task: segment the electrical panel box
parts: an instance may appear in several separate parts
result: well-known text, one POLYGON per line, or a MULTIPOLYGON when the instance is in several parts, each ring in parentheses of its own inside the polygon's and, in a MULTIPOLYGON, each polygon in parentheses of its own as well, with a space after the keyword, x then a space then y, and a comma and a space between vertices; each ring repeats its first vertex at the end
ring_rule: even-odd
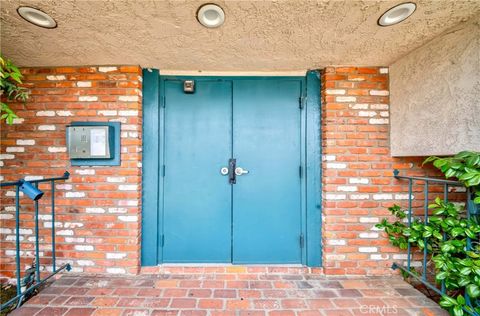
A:
POLYGON ((70 159, 111 159, 113 151, 113 127, 109 126, 68 126, 68 136, 67 143, 70 159))

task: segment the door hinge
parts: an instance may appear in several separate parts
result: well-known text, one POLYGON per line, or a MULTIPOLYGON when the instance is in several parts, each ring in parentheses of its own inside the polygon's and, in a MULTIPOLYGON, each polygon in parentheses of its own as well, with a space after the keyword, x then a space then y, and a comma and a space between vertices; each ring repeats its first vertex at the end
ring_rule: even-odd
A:
POLYGON ((161 105, 164 109, 166 105, 166 97, 164 96, 162 96, 161 101, 161 105))
POLYGON ((303 176, 303 169, 301 165, 299 167, 299 177, 302 178, 303 176))
POLYGON ((302 234, 300 234, 300 239, 299 237, 300 244, 300 248, 304 248, 304 235, 302 234))
POLYGON ((307 98, 303 96, 299 98, 299 109, 303 109, 305 104, 306 99, 307 98))
POLYGON ((165 177, 166 169, 165 165, 163 165, 162 168, 162 177, 165 177))
POLYGON ((165 242, 165 239, 163 234, 162 233, 160 240, 161 247, 163 247, 165 242))

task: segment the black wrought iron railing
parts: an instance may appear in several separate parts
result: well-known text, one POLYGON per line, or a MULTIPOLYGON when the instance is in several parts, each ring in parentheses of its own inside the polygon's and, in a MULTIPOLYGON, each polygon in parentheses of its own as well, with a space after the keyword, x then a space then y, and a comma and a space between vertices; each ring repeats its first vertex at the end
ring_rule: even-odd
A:
POLYGON ((69 178, 70 174, 66 172, 60 177, 26 181, 22 179, 17 181, 0 183, 0 188, 15 187, 15 274, 16 282, 16 296, 1 304, 0 310, 2 311, 16 306, 17 308, 23 303, 24 299, 53 276, 63 270, 71 271, 71 267, 68 263, 64 264, 57 268, 56 255, 55 232, 55 187, 56 181, 65 180, 69 178), (40 250, 39 201, 43 196, 43 192, 39 190, 39 183, 45 183, 50 184, 51 196, 50 204, 52 225, 51 226, 51 256, 52 272, 42 279, 41 273, 40 250), (31 268, 24 272, 22 277, 21 264, 21 240, 20 236, 21 222, 21 218, 20 191, 33 200, 34 214, 34 232, 35 236, 34 241, 35 242, 34 251, 35 261, 31 268))
MULTIPOLYGON (((415 219, 420 220, 427 225, 429 221, 429 193, 442 194, 445 203, 451 201, 450 195, 455 194, 456 202, 465 202, 467 219, 478 215, 478 211, 476 206, 473 202, 473 193, 470 188, 466 188, 462 182, 443 179, 427 177, 404 176, 400 175, 398 170, 394 170, 394 177, 399 180, 404 180, 408 182, 408 202, 407 215, 408 227, 412 228, 412 221, 415 211, 418 211, 418 204, 413 206, 414 198, 414 188, 424 187, 419 191, 423 191, 423 200, 421 208, 423 208, 423 214, 418 214, 421 216, 415 216, 415 219), (459 194, 465 194, 465 197, 461 196, 459 200, 459 194), (435 186, 435 192, 430 191, 435 186), (451 190, 454 188, 461 188, 458 190, 451 190)), ((415 257, 419 252, 414 253, 410 242, 407 243, 407 256, 406 263, 395 262, 392 266, 393 269, 399 269, 409 276, 420 282, 430 290, 441 296, 448 294, 444 279, 438 287, 428 268, 428 264, 431 256, 426 246, 422 250, 419 257, 415 257), (421 261, 421 269, 419 271, 413 267, 412 263, 421 261)), ((467 305, 472 309, 463 309, 468 315, 480 316, 473 308, 479 306, 472 301, 465 291, 465 297, 467 305)), ((471 239, 467 234, 466 250, 470 252, 473 248, 471 239)), ((427 238, 423 238, 423 242, 427 246, 427 238)), ((442 238, 446 239, 445 233, 442 238)))

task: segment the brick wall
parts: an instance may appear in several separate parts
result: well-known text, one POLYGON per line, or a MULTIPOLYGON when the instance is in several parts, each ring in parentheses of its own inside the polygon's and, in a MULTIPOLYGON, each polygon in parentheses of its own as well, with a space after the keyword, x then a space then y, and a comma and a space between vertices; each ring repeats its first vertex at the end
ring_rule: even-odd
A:
MULTIPOLYGON (((141 68, 137 66, 118 66, 114 67, 87 67, 31 68, 23 69, 25 86, 30 89, 30 98, 27 105, 13 103, 12 107, 21 118, 16 120, 13 126, 1 125, 1 143, 2 181, 12 181, 23 175, 30 179, 59 176, 66 170, 72 174, 67 182, 59 182, 56 187, 57 239, 58 258, 61 262, 71 262, 75 271, 83 271, 93 273, 136 273, 139 267, 140 239, 141 181, 141 68), (109 167, 72 167, 66 154, 65 126, 72 121, 121 121, 121 166, 109 167)), ((0 213, 0 275, 12 278, 14 266, 14 213, 12 190, 2 189, 2 209, 0 213)), ((22 269, 32 263, 34 234, 32 203, 26 198, 22 198, 21 224, 22 256, 22 269)), ((42 254, 46 257, 51 256, 50 237, 51 218, 49 214, 50 186, 42 186, 46 193, 40 204, 40 239, 42 254)), ((48 268, 50 261, 46 258, 41 260, 41 264, 48 268)))
MULTIPOLYGON (((322 129, 323 151, 323 220, 324 270, 326 274, 351 274, 372 275, 392 273, 390 269, 392 261, 405 259, 405 255, 398 253, 397 249, 390 245, 383 232, 378 231, 374 226, 382 218, 390 215, 386 208, 395 204, 405 205, 408 198, 408 190, 405 181, 398 181, 393 178, 393 169, 399 169, 402 174, 416 175, 437 174, 431 169, 421 167, 424 158, 394 158, 390 157, 389 140, 389 81, 388 68, 382 67, 327 67, 322 74, 322 100, 323 114, 322 129)), ((417 200, 423 199, 422 187, 414 186, 414 195, 417 200)))

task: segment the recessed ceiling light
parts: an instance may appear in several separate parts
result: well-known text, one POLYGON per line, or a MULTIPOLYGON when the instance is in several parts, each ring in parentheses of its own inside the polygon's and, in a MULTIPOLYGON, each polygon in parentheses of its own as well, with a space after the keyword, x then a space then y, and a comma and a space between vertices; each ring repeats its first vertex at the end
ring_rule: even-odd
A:
POLYGON ((378 21, 378 25, 383 26, 389 26, 397 24, 403 21, 413 14, 416 8, 416 4, 411 2, 403 3, 393 7, 387 11, 380 17, 378 21))
POLYGON ((46 13, 38 9, 26 6, 22 6, 17 8, 17 12, 22 18, 31 23, 37 26, 45 28, 53 28, 57 27, 56 21, 46 13))
POLYGON ((225 15, 223 10, 220 6, 213 4, 205 4, 200 7, 197 13, 197 18, 200 23, 204 26, 208 28, 215 28, 220 26, 224 23, 225 19, 225 15))

